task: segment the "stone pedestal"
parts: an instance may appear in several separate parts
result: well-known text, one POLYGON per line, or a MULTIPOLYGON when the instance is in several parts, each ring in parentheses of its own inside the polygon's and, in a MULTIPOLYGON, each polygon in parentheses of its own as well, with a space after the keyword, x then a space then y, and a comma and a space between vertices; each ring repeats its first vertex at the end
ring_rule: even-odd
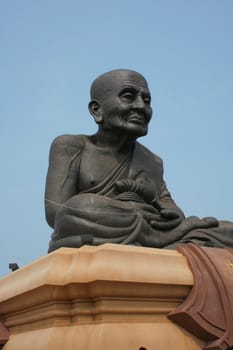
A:
POLYGON ((62 248, 14 272, 0 280, 0 313, 3 317, 5 326, 10 330, 10 340, 4 345, 3 350, 126 350, 201 350, 204 343, 173 323, 167 318, 167 314, 178 306, 187 297, 194 283, 192 274, 186 262, 186 258, 176 251, 107 244, 99 247, 85 246, 78 249, 68 248, 62 248))

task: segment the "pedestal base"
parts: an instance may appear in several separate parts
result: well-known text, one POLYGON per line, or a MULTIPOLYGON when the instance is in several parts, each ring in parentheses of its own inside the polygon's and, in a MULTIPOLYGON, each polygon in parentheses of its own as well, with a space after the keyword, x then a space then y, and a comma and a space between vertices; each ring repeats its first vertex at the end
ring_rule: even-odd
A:
POLYGON ((167 314, 175 309, 188 295, 193 285, 193 276, 186 262, 186 258, 176 251, 155 249, 118 245, 107 244, 97 247, 85 246, 78 249, 68 248, 62 248, 14 272, 0 280, 0 313, 4 318, 4 323, 10 332, 10 337, 3 350, 78 350, 146 350, 201 350, 204 343, 167 319, 167 314))

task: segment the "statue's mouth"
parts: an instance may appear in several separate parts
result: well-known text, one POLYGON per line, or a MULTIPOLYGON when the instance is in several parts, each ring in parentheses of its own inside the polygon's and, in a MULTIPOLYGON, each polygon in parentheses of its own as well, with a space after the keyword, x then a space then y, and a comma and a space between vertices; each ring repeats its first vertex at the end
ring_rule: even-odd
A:
POLYGON ((139 125, 144 126, 145 124, 145 119, 144 115, 133 114, 131 115, 130 115, 127 121, 132 122, 139 125))

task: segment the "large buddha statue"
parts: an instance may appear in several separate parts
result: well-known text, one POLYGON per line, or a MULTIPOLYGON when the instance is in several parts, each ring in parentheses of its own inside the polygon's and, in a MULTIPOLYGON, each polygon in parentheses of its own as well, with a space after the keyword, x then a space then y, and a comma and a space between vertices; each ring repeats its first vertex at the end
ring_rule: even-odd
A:
POLYGON ((47 178, 45 198, 45 206, 47 222, 54 229, 49 247, 49 251, 64 247, 79 247, 85 244, 92 245, 98 245, 108 242, 161 248, 174 249, 177 245, 191 242, 201 245, 217 247, 233 246, 233 222, 219 221, 211 217, 200 219, 194 216, 185 218, 183 212, 174 202, 167 188, 163 178, 163 164, 161 159, 156 155, 136 141, 139 137, 146 136, 152 115, 151 98, 147 82, 143 76, 134 71, 123 69, 111 71, 100 76, 93 83, 91 89, 91 100, 89 104, 89 110, 98 126, 96 134, 90 136, 82 135, 63 135, 58 137, 53 141, 50 152, 49 168, 47 178))

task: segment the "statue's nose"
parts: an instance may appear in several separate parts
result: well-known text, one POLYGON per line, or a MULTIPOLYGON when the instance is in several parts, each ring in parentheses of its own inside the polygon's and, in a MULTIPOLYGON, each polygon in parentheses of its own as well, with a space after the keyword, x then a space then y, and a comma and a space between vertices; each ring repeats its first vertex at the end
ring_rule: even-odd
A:
POLYGON ((145 107, 145 103, 142 97, 142 96, 139 95, 135 98, 133 106, 135 109, 144 109, 145 107))

